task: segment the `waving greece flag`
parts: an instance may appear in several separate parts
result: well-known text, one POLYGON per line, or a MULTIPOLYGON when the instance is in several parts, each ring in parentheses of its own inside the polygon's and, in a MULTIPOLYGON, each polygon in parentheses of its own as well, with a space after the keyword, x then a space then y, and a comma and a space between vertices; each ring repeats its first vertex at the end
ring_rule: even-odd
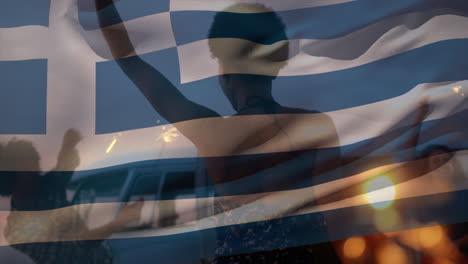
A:
POLYGON ((295 0, 291 1, 267 0, 4 0, 0 9, 0 199, 0 258, 37 263, 127 263, 131 262, 196 263, 420 263, 424 261, 451 261, 456 264, 466 259, 467 232, 468 158, 467 114, 468 108, 468 2, 464 0, 295 0))

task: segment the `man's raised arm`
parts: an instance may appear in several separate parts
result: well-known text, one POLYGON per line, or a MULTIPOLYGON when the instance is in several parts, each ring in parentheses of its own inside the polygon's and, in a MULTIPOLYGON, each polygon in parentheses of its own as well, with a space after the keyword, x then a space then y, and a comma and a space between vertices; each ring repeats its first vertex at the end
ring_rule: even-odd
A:
POLYGON ((113 57, 124 72, 136 85, 157 112, 170 122, 173 123, 199 118, 216 117, 220 116, 217 113, 205 107, 188 100, 167 78, 156 69, 137 56, 134 48, 124 24, 114 4, 114 0, 95 0, 99 23, 104 37, 108 44, 113 57), (120 21, 116 25, 108 26, 109 18, 113 21, 120 21), (105 7, 107 15, 105 15, 101 12, 105 7))

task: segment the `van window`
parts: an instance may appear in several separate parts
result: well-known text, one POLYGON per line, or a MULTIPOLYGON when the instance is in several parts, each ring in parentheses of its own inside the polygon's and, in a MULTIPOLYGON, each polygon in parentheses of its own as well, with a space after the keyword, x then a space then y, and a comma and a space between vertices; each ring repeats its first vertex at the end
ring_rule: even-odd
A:
POLYGON ((139 228, 153 228, 170 226, 196 220, 195 196, 194 189, 195 175, 194 171, 173 171, 164 173, 159 172, 137 175, 130 191, 129 202, 139 201, 142 197, 145 202, 142 210, 141 221, 137 224, 128 226, 127 232, 139 228))
POLYGON ((196 220, 196 212, 195 195, 195 171, 178 171, 174 172, 167 172, 161 198, 162 201, 158 208, 161 215, 167 216, 158 218, 158 225, 162 227, 185 223, 196 220))
POLYGON ((116 210, 120 207, 120 195, 128 174, 126 170, 124 171, 94 175, 85 181, 81 186, 76 194, 74 204, 81 204, 78 206, 79 212, 82 218, 87 224, 89 228, 94 228, 110 222, 114 218, 116 210))
POLYGON ((153 173, 151 174, 146 174, 138 175, 135 180, 131 189, 129 201, 137 201, 142 198, 146 201, 152 200, 156 200, 157 196, 161 189, 162 182, 161 173, 153 173))

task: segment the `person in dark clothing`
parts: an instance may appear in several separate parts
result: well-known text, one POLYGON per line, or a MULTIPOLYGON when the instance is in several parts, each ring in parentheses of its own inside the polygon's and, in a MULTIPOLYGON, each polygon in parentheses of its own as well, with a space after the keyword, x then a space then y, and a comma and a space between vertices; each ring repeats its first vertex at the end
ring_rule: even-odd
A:
POLYGON ((127 206, 114 221, 95 229, 88 229, 78 213, 67 200, 66 189, 75 169, 79 164, 79 157, 76 146, 81 139, 80 134, 74 130, 68 130, 64 136, 62 146, 58 156, 56 167, 51 171, 42 175, 39 163, 40 159, 39 153, 31 142, 14 139, 10 140, 3 149, 0 162, 0 170, 2 174, 1 195, 6 196, 11 196, 11 210, 4 233, 7 240, 12 246, 27 255, 37 263, 112 263, 112 257, 102 241, 113 233, 118 231, 129 222, 139 219, 142 203, 137 203, 127 206))

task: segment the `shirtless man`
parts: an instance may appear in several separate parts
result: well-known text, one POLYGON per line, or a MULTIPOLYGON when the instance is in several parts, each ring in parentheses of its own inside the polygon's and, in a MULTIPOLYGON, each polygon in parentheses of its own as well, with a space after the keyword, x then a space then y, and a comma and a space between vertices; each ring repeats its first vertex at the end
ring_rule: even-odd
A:
MULTIPOLYGON (((120 16, 111 0, 96 1, 97 9, 107 8, 105 16, 98 12, 102 32, 110 48, 112 55, 124 73, 131 79, 157 112, 170 122, 197 147, 199 154, 204 160, 208 174, 217 187, 218 196, 241 194, 265 193, 277 190, 304 188, 314 184, 314 179, 323 172, 339 167, 340 161, 339 140, 333 123, 327 115, 315 111, 286 107, 276 102, 272 95, 272 83, 281 68, 286 65, 289 57, 289 42, 286 36, 284 24, 272 10, 258 4, 237 4, 216 15, 208 36, 210 50, 219 63, 219 83, 224 93, 237 113, 227 119, 212 110, 189 100, 167 78, 137 55, 123 23, 117 24, 107 27, 109 16, 114 20, 120 16), (233 21, 228 12, 263 12, 261 17, 262 29, 239 21, 233 21), (227 31, 241 32, 250 36, 252 41, 215 37, 227 31), (257 43, 274 38, 283 39, 268 46, 257 43), (235 184, 243 181, 243 190, 233 189, 235 184), (244 74, 247 68, 262 74, 244 74), (316 164, 333 164, 317 170, 316 164)), ((270 253, 254 253, 247 256, 216 258, 214 263, 251 263, 246 260, 258 263, 295 263, 300 260, 325 261, 329 263, 339 262, 329 245, 323 247, 270 251, 270 253)), ((252 201, 238 200, 234 198, 226 198, 221 204, 222 212, 252 201)), ((262 246, 270 243, 257 236, 246 238, 253 244, 252 251, 272 250, 262 246)), ((276 238, 285 242, 272 249, 288 247, 286 237, 291 230, 287 229, 272 231, 277 233, 276 238)), ((230 240, 243 231, 235 230, 232 236, 228 235, 220 239, 219 244, 229 247, 230 240)), ((323 223, 310 223, 310 225, 323 225, 323 223)), ((268 226, 257 227, 271 230, 268 226)), ((248 234, 242 234, 244 241, 248 234)))

